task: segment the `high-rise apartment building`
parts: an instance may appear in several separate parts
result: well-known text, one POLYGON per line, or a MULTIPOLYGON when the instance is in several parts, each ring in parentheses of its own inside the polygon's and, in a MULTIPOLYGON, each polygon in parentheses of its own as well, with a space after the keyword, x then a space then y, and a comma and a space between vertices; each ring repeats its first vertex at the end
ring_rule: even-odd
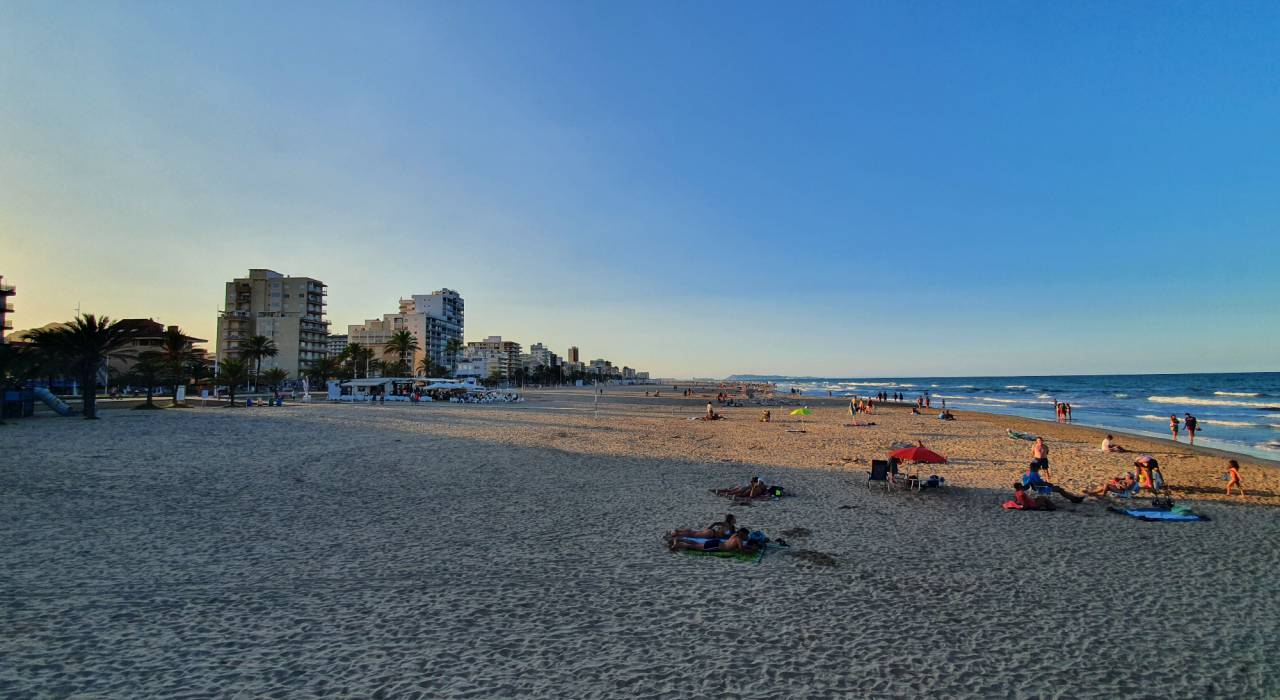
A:
POLYGON ((521 357, 522 345, 513 341, 505 341, 499 336, 491 336, 482 341, 474 341, 467 343, 463 353, 464 359, 471 361, 480 361, 485 363, 491 370, 496 369, 505 380, 514 376, 516 369, 521 366, 521 357))
POLYGON ((326 352, 329 357, 336 357, 342 354, 347 348, 349 341, 349 336, 345 334, 331 334, 327 336, 326 348, 326 352))
POLYGON ((396 332, 406 330, 413 335, 419 347, 412 359, 412 369, 415 374, 424 357, 429 356, 436 367, 449 368, 451 359, 448 350, 451 341, 455 339, 460 347, 462 342, 464 325, 464 301, 457 291, 443 288, 430 294, 416 295, 399 301, 399 313, 386 314, 380 319, 370 319, 361 324, 348 326, 348 341, 373 349, 380 356, 385 345, 396 332))
POLYGON ((575 364, 580 362, 579 353, 579 348, 576 346, 571 346, 568 350, 567 356, 570 363, 575 363, 575 364))
POLYGON ((219 315, 216 353, 219 361, 239 355, 243 342, 252 336, 259 335, 272 339, 279 353, 274 357, 262 359, 262 370, 278 367, 289 372, 291 377, 301 376, 310 363, 326 355, 329 323, 325 318, 327 287, 321 281, 306 277, 289 277, 269 269, 250 269, 248 277, 236 279, 226 284, 225 310, 219 315))
POLYGON ((7 316, 14 311, 12 304, 8 299, 16 294, 15 288, 11 285, 3 284, 3 276, 0 274, 0 343, 4 343, 4 332, 12 329, 12 323, 7 316))

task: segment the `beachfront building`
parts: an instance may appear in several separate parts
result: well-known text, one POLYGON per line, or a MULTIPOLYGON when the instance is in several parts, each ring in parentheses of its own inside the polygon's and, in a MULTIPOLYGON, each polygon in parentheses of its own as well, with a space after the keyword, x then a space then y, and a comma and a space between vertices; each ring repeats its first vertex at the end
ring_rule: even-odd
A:
POLYGON ((380 355, 385 345, 397 331, 408 331, 413 335, 419 347, 411 359, 412 367, 416 370, 423 358, 429 356, 434 364, 440 367, 447 367, 449 363, 448 348, 451 340, 462 341, 464 324, 464 302, 459 293, 449 289, 440 289, 430 294, 414 295, 399 300, 399 312, 386 314, 380 319, 370 319, 361 324, 348 326, 347 342, 374 349, 375 353, 380 355))
MULTIPOLYGON (((137 363, 140 355, 147 352, 162 352, 166 330, 164 325, 151 319, 122 319, 119 324, 129 332, 129 341, 114 354, 108 358, 107 367, 112 374, 124 374, 130 371, 137 363)), ((208 340, 183 334, 185 349, 199 356, 203 352, 193 346, 197 343, 204 343, 208 340)), ((176 329, 176 326, 169 326, 168 329, 176 329)))
POLYGON ((496 371, 500 372, 501 364, 498 357, 498 353, 478 353, 470 356, 464 351, 463 355, 458 358, 454 375, 458 379, 471 378, 482 380, 486 379, 496 371))
POLYGON ((327 288, 323 282, 309 277, 290 277, 268 269, 250 269, 248 277, 236 279, 226 284, 225 309, 219 314, 216 354, 219 361, 239 355, 242 343, 250 337, 260 335, 272 339, 279 353, 275 356, 262 359, 261 369, 282 368, 295 377, 300 376, 312 362, 326 356, 329 323, 325 318, 327 288))
POLYGON ((579 350, 578 346, 570 346, 567 353, 567 358, 568 362, 576 364, 580 363, 579 350))
MULTIPOLYGON (((491 375, 495 371, 504 379, 509 379, 516 375, 516 371, 521 365, 522 346, 514 341, 505 341, 499 336, 491 336, 482 341, 474 341, 467 343, 462 352, 457 376, 475 376, 486 377, 490 374, 480 375, 472 374, 465 375, 461 374, 463 362, 485 362, 491 375)), ((470 365, 468 371, 475 371, 475 365, 470 365)))
POLYGON ((12 329, 12 322, 8 319, 8 315, 13 313, 14 309, 9 299, 16 294, 16 290, 13 285, 7 285, 3 283, 3 276, 0 274, 0 343, 4 342, 4 332, 12 329))
POLYGON ((349 344, 348 335, 344 334, 330 334, 327 339, 326 346, 326 353, 328 357, 337 357, 343 354, 349 344))

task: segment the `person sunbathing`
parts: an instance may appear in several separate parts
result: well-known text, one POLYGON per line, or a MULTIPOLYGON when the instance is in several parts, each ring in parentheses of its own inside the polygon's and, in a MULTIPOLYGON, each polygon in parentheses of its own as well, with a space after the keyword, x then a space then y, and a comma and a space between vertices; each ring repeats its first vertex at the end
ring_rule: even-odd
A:
POLYGON ((726 513, 724 520, 714 523, 707 528, 699 530, 687 529, 680 529, 669 532, 666 536, 667 539, 688 538, 710 538, 719 539, 731 537, 737 530, 735 515, 726 513))
POLYGON ((1122 477, 1115 477, 1093 489, 1086 489, 1084 492, 1085 495, 1100 499, 1104 497, 1109 493, 1115 493, 1119 494, 1129 492, 1137 481, 1131 472, 1122 477))
POLYGON ((1081 503, 1084 497, 1072 494, 1059 486, 1043 480, 1040 473, 1041 467, 1038 460, 1031 462, 1027 473, 1022 478, 1021 483, 1026 487, 1034 489, 1038 492, 1048 490, 1057 493, 1063 497, 1074 503, 1081 503))
POLYGON ((749 498, 755 498, 766 493, 768 488, 760 479, 758 476, 752 476, 748 485, 744 486, 714 490, 715 495, 749 498))
POLYGON ((704 541, 698 541, 676 538, 669 543, 669 550, 676 551, 686 549, 709 551, 749 553, 756 551, 760 545, 749 541, 750 531, 745 528, 740 528, 729 537, 721 539, 708 539, 704 541))
POLYGON ((1055 510, 1055 507, 1048 497, 1040 495, 1032 495, 1029 490, 1028 486, 1019 481, 1014 483, 1015 494, 1014 501, 1022 510, 1055 510))

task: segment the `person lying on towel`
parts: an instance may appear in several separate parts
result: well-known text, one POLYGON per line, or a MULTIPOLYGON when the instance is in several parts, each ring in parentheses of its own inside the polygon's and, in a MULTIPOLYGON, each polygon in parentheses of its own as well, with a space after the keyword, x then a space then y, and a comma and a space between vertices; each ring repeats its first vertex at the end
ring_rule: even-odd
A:
POLYGON ((1128 473, 1122 477, 1114 477, 1107 482, 1093 489, 1085 489, 1084 494, 1090 496, 1100 499, 1110 493, 1124 493, 1130 491, 1133 487, 1136 481, 1135 477, 1132 473, 1128 473))
POLYGON ((678 538, 671 540, 668 547, 673 551, 688 549, 708 551, 751 553, 757 550, 760 545, 749 540, 750 532, 747 528, 740 528, 732 536, 722 539, 708 539, 704 541, 678 538))
POLYGON ((715 490, 716 495, 749 498, 756 498, 762 496, 767 492, 768 488, 758 476, 753 476, 750 480, 749 484, 745 486, 720 489, 715 490))
POLYGON ((1014 482, 1015 495, 1013 500, 1005 502, 1004 507, 1008 509, 1031 510, 1055 510, 1054 506, 1048 497, 1039 495, 1033 495, 1027 486, 1020 482, 1014 482))
POLYGON ((737 531, 736 519, 733 514, 726 514, 723 520, 712 524, 707 529, 678 529, 667 533, 666 539, 689 538, 701 538, 722 539, 731 537, 737 531))

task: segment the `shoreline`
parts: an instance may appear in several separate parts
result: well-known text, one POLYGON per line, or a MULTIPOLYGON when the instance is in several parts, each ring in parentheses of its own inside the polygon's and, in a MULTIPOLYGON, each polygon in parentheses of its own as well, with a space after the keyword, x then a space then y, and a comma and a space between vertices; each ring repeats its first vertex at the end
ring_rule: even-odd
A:
MULTIPOLYGON (((1150 450, 1126 450, 1130 452, 1143 453, 1153 451, 1176 455, 1175 449, 1199 456, 1235 459, 1243 464, 1247 462, 1260 466, 1280 469, 1280 459, 1271 459, 1220 448, 1189 444, 1185 442, 1134 433, 1123 429, 1101 427, 1072 422, 1065 423, 1010 414, 961 409, 951 409, 956 418, 969 417, 988 421, 1005 428, 1028 432, 1043 432, 1046 437, 1054 437, 1053 433, 1058 430, 1086 432, 1094 436, 1093 444, 1100 444, 1105 435, 1110 434, 1134 444, 1145 442, 1153 446, 1150 450)), ((774 398, 788 404, 818 406, 847 409, 850 397, 835 397, 779 394, 774 398)), ((914 404, 910 402, 877 403, 876 411, 890 410, 908 413, 914 404)), ((921 410, 921 418, 934 419, 942 408, 937 406, 921 410)), ((686 397, 675 395, 674 398, 705 405, 708 396, 686 397)), ((606 394, 611 390, 628 389, 633 387, 607 387, 606 394)), ((700 386, 703 390, 715 392, 716 387, 700 386)), ((530 391, 558 391, 558 388, 530 391)), ((714 401, 714 393, 710 398, 714 401)))

